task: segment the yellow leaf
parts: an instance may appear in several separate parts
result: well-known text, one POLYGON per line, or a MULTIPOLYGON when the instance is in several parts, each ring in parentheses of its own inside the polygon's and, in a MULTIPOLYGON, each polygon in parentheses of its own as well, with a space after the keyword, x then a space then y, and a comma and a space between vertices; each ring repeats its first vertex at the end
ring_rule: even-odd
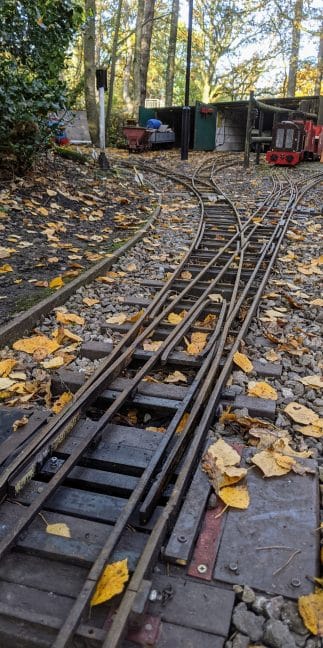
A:
POLYGON ((300 383, 301 381, 304 385, 309 386, 316 388, 321 389, 323 388, 323 376, 315 375, 310 375, 303 378, 300 378, 300 383))
POLYGON ((198 320, 197 325, 203 328, 213 328, 215 325, 217 318, 216 314, 210 313, 203 319, 205 320, 199 321, 198 320))
POLYGON ((57 191, 49 189, 46 190, 48 196, 52 197, 57 195, 57 191))
POLYGON ((271 400, 277 400, 278 396, 277 392, 274 388, 264 381, 260 381, 256 382, 251 380, 248 385, 248 393, 249 395, 271 400))
POLYGON ((167 319, 170 324, 175 325, 179 324, 182 320, 183 319, 180 314, 177 314, 172 312, 168 315, 167 319))
POLYGON ((190 280, 192 278, 192 274, 188 271, 183 271, 180 276, 184 280, 190 280))
POLYGON ((18 419, 14 421, 12 426, 13 430, 13 432, 16 432, 18 428, 22 427, 27 424, 29 419, 28 418, 27 416, 24 416, 20 419, 18 419))
POLYGON ((48 524, 46 527, 46 531, 47 533, 59 536, 70 538, 71 536, 69 527, 64 523, 56 523, 52 524, 48 524))
POLYGON ((63 340, 66 336, 66 338, 70 339, 75 342, 77 342, 79 343, 83 341, 83 338, 80 336, 72 332, 67 328, 63 328, 62 335, 63 333, 63 340))
POLYGON ((29 338, 25 338, 18 340, 13 344, 13 348, 18 351, 22 351, 29 354, 34 354, 36 351, 41 349, 45 353, 45 357, 55 351, 59 348, 59 344, 54 340, 50 339, 44 335, 37 335, 29 338))
POLYGON ((6 377, 2 377, 1 379, 0 377, 0 390, 5 390, 9 388, 10 386, 14 384, 14 381, 11 379, 6 377))
POLYGON ((210 446, 207 451, 207 455, 214 459, 215 459, 218 463, 219 459, 223 466, 234 466, 240 463, 241 458, 238 452, 222 439, 220 439, 210 446))
POLYGON ((50 281, 49 286, 49 288, 54 289, 54 288, 57 289, 61 288, 64 284, 64 282, 61 276, 58 276, 50 281))
POLYGON ((90 307, 96 304, 100 303, 101 302, 97 299, 93 298, 85 298, 81 301, 83 301, 83 303, 89 307, 90 307))
POLYGON ((170 374, 165 378, 164 382, 167 383, 172 383, 183 382, 187 383, 187 377, 181 372, 177 370, 170 374))
POLYGON ((279 465, 275 459, 273 452, 269 450, 263 450, 262 452, 255 454, 252 458, 252 463, 261 469, 265 477, 281 476, 287 474, 291 470, 290 466, 286 468, 279 465))
POLYGON ((8 374, 12 372, 13 367, 17 364, 17 361, 9 358, 4 360, 0 361, 0 376, 8 376, 8 374))
POLYGON ((126 268, 128 272, 133 272, 137 270, 137 265, 135 263, 131 263, 127 265, 126 268))
POLYGON ((27 376, 25 372, 21 372, 15 371, 16 372, 12 372, 9 374, 9 378, 16 381, 19 380, 27 380, 27 376))
POLYGON ((100 276, 95 280, 104 283, 110 284, 115 282, 115 279, 110 277, 104 276, 100 276))
POLYGON ((73 396, 71 392, 65 392, 57 399, 52 407, 52 411, 56 414, 58 413, 72 400, 73 396))
POLYGON ((143 341, 143 349, 146 351, 157 351, 163 343, 163 341, 153 341, 148 339, 143 341))
POLYGON ((55 369, 60 367, 64 365, 65 363, 64 358, 61 356, 57 356, 53 358, 43 362, 41 362, 41 364, 44 368, 45 369, 55 369))
MULTIPOLYGON (((39 207, 38 209, 37 207, 37 212, 42 215, 45 216, 47 216, 49 213, 47 209, 43 207, 39 207)), ((36 22, 38 22, 38 24, 43 24, 38 21, 42 19, 40 19, 36 22)))
POLYGON ((247 509, 249 505, 249 495, 247 487, 243 485, 238 486, 229 486, 221 488, 219 492, 219 496, 226 505, 229 506, 240 509, 247 509))
MULTIPOLYGON (((316 424, 312 424, 308 425, 304 425, 304 426, 299 425, 295 426, 295 430, 306 436, 310 436, 315 438, 319 438, 323 437, 323 426, 315 425, 316 424)), ((317 423, 319 422, 318 420, 317 423)))
POLYGON ((106 602, 116 595, 122 592, 124 588, 124 584, 128 581, 129 577, 127 562, 127 559, 122 560, 106 566, 97 585, 95 592, 91 600, 91 606, 97 605, 106 602))
POLYGON ((317 298, 309 302, 310 305, 319 307, 323 307, 323 298, 317 298))
POLYGON ((187 342, 186 354, 187 353, 191 355, 198 355, 204 348, 206 344, 208 335, 207 333, 198 332, 194 332, 191 336, 191 342, 187 342))
POLYGON ((59 323, 63 324, 74 323, 80 325, 84 325, 85 321, 84 317, 82 317, 76 314, 72 313, 67 313, 60 311, 59 310, 56 314, 56 319, 59 323))
POLYGON ((246 373, 250 373, 253 369, 253 365, 246 355, 237 351, 237 352, 234 353, 233 358, 233 362, 238 366, 246 373))
POLYGON ((141 318, 145 311, 143 310, 145 309, 141 309, 141 310, 137 312, 132 315, 129 315, 127 318, 127 322, 134 323, 138 321, 141 318))
POLYGON ((323 636, 323 590, 320 589, 314 593, 305 596, 301 596, 298 600, 298 606, 299 612, 307 629, 314 635, 323 636))
POLYGON ((291 402, 286 406, 284 410, 295 422, 300 423, 305 425, 310 424, 315 424, 319 417, 314 411, 296 402, 291 402))
POLYGON ((1 266, 0 267, 0 273, 4 273, 13 272, 13 269, 11 265, 9 264, 5 264, 1 266))
POLYGON ((162 433, 163 433, 167 430, 166 429, 165 427, 160 427, 151 426, 144 428, 148 431, 162 433))
POLYGON ((246 477, 247 473, 247 469, 234 466, 226 466, 221 474, 222 474, 222 478, 220 482, 221 488, 232 485, 239 482, 242 479, 246 477))
POLYGON ((185 413, 181 419, 176 429, 176 434, 178 434, 182 433, 186 425, 187 421, 189 417, 189 413, 185 413))
POLYGON ((117 324, 121 325, 125 322, 127 321, 127 314, 125 313, 117 313, 111 316, 106 319, 106 323, 111 324, 117 324))

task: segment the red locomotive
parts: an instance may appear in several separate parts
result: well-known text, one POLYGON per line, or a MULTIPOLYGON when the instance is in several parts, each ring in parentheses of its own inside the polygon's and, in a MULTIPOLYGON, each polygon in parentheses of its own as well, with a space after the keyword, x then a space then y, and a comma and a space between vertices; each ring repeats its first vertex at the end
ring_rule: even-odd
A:
POLYGON ((314 124, 313 120, 298 119, 279 122, 273 127, 271 148, 266 154, 266 161, 273 165, 281 165, 294 166, 304 159, 308 159, 319 160, 323 151, 323 126, 314 124))

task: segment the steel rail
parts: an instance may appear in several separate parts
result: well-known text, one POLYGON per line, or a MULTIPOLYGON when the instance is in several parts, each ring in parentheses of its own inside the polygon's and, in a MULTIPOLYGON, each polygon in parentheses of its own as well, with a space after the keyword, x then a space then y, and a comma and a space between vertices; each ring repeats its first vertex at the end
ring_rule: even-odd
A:
POLYGON ((133 606, 141 585, 156 557, 180 505, 188 481, 191 477, 192 470, 196 464, 209 426, 214 416, 214 412, 220 396, 220 392, 231 368, 233 356, 245 334, 249 326, 266 284, 291 218, 301 198, 317 181, 310 183, 300 194, 295 196, 294 206, 291 207, 290 212, 278 237, 276 247, 271 255, 268 266, 259 286, 251 307, 224 366, 209 399, 208 403, 190 446, 183 466, 174 486, 173 491, 165 508, 158 519, 125 593, 102 648, 118 648, 119 642, 124 635, 128 621, 133 606))
MULTIPOLYGON (((97 581, 106 563, 109 559, 119 536, 115 530, 110 536, 98 559, 90 571, 87 581, 82 590, 79 598, 73 607, 69 616, 66 620, 54 644, 54 648, 61 648, 66 645, 78 624, 84 608, 85 600, 89 601, 89 599, 93 593, 97 581)), ((210 372, 208 377, 204 382, 202 389, 203 394, 200 391, 189 415, 189 423, 186 424, 191 428, 196 421, 211 384, 209 378, 210 372)), ((213 350, 207 358, 207 366, 215 367, 214 363, 216 362, 216 368, 223 351, 217 351, 216 360, 214 358, 215 344, 213 350)), ((233 292, 231 303, 233 305, 236 295, 236 289, 233 292)))
MULTIPOLYGON (((172 276, 148 307, 146 311, 115 348, 104 363, 78 392, 77 396, 62 414, 58 416, 46 426, 44 430, 40 430, 20 453, 16 459, 0 476, 0 492, 4 492, 10 476, 24 464, 29 463, 32 453, 40 454, 44 446, 48 446, 49 442, 57 437, 60 441, 69 433, 81 416, 83 410, 93 402, 104 388, 105 384, 129 363, 137 345, 153 332, 156 325, 174 309, 177 304, 216 262, 239 237, 240 233, 236 233, 221 249, 179 295, 175 297, 166 310, 160 314, 156 315, 160 302, 176 280, 194 250, 195 241, 198 237, 203 222, 204 210, 204 204, 196 189, 190 187, 198 198, 201 206, 201 216, 200 225, 195 239, 192 243, 188 252, 172 276), (143 332, 136 337, 137 332, 141 330, 144 323, 151 317, 155 318, 143 332), (129 342, 130 346, 126 347, 129 342)), ((243 230, 252 222, 251 216, 242 227, 243 230)), ((252 234, 261 223, 257 223, 252 229, 252 234)), ((175 330, 185 323, 185 317, 175 330)), ((160 354, 159 350, 155 356, 157 361, 160 354)), ((268 212, 266 210, 262 218, 263 220, 268 212)))

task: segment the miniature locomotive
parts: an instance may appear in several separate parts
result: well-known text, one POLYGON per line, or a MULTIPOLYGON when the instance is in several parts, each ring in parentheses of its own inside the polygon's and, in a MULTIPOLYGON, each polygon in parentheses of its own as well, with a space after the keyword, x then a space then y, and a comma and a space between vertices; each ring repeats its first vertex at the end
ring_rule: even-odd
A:
POLYGON ((273 165, 281 165, 294 166, 302 160, 306 159, 319 160, 323 152, 323 126, 315 125, 313 120, 299 119, 284 121, 275 124, 272 131, 272 138, 271 149, 266 152, 266 161, 273 165))

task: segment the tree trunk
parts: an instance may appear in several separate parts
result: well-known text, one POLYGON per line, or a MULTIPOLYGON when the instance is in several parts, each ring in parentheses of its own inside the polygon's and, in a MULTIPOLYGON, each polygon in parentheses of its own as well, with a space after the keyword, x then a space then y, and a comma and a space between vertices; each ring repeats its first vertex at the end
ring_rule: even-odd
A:
POLYGON ((150 50, 154 18, 155 0, 145 0, 144 13, 144 18, 142 30, 141 51, 140 80, 140 104, 144 106, 147 92, 147 79, 150 56, 150 50))
POLYGON ((95 17, 96 11, 95 0, 85 0, 86 21, 83 38, 84 56, 84 81, 85 101, 89 130, 93 144, 98 144, 99 137, 98 120, 98 113, 96 101, 96 88, 95 65, 95 17))
POLYGON ((106 120, 106 124, 107 142, 108 144, 109 133, 109 129, 110 125, 112 108, 113 98, 115 75, 117 56, 117 51, 119 35, 122 9, 123 0, 119 0, 114 29, 114 33, 111 56, 110 76, 109 87, 108 101, 107 105, 106 120))
POLYGON ((179 7, 179 0, 172 0, 171 20, 167 58, 166 71, 165 98, 165 106, 172 106, 173 102, 174 73, 175 69, 175 56, 176 52, 177 32, 178 27, 179 7))
POLYGON ((144 14, 145 0, 138 0, 137 15, 136 26, 135 39, 133 69, 134 94, 133 111, 135 118, 137 115, 140 103, 140 79, 141 57, 141 46, 143 26, 144 14))
POLYGON ((288 80, 287 95, 294 97, 295 95, 297 75, 298 66, 299 58, 300 38, 301 32, 301 23, 303 15, 303 0, 296 0, 294 7, 294 14, 292 26, 292 36, 291 51, 289 61, 289 67, 288 80))
POLYGON ((321 87, 323 75, 323 22, 322 22, 320 34, 320 38, 318 54, 317 65, 317 70, 314 93, 317 95, 321 95, 321 87))
POLYGON ((131 44, 129 40, 127 48, 126 60, 123 72, 123 87, 122 85, 123 93, 123 102, 124 106, 123 111, 126 115, 133 115, 133 102, 131 88, 132 70, 133 54, 131 44))

